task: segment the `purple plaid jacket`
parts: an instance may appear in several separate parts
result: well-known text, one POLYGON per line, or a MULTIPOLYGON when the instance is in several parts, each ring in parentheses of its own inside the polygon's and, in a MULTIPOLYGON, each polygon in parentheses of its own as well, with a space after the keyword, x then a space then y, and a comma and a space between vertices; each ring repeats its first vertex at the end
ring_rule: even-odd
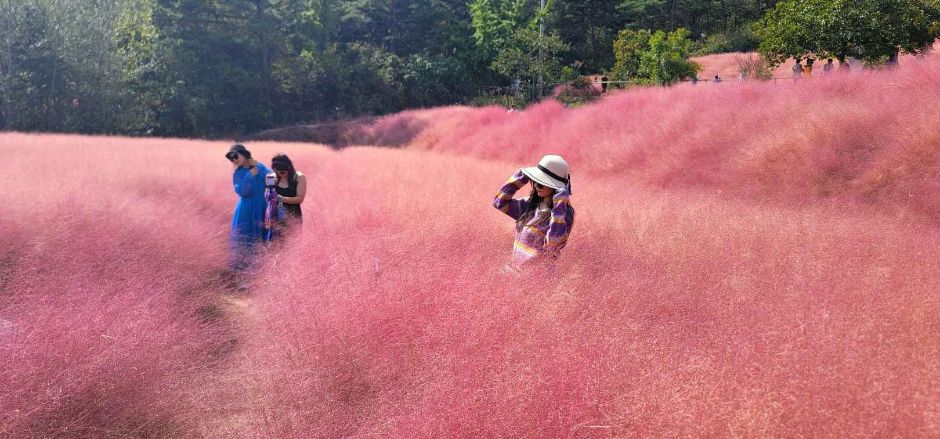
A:
POLYGON ((513 199, 514 194, 528 183, 529 179, 519 170, 509 178, 496 195, 493 206, 516 220, 516 232, 512 255, 511 265, 517 269, 534 262, 548 258, 552 260, 558 257, 559 253, 565 246, 574 221, 574 209, 569 203, 569 193, 564 189, 555 191, 550 209, 541 206, 532 214, 522 217, 523 211, 528 202, 528 197, 521 199, 513 199))

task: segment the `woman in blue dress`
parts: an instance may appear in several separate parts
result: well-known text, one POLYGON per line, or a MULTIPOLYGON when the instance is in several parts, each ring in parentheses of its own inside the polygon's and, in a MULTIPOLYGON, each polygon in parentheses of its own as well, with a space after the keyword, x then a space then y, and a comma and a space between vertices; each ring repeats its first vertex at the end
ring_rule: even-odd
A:
POLYGON ((230 243, 231 253, 230 267, 237 272, 244 270, 250 266, 253 256, 262 240, 264 215, 266 207, 265 192, 265 177, 270 171, 265 165, 253 159, 249 150, 241 144, 234 144, 225 156, 235 167, 233 174, 233 184, 235 193, 239 196, 233 217, 230 243))

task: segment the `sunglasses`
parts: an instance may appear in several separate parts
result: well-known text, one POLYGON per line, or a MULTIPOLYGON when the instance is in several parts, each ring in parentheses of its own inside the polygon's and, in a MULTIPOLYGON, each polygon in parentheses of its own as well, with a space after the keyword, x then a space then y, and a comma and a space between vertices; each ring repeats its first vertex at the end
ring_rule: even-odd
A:
POLYGON ((238 155, 239 154, 232 152, 234 153, 229 153, 225 156, 228 160, 233 162, 237 159, 238 155))
POLYGON ((537 190, 541 190, 541 189, 545 188, 545 186, 536 182, 533 181, 532 183, 534 188, 537 190))
POLYGON ((287 174, 289 172, 288 170, 276 169, 274 171, 279 174, 287 174))

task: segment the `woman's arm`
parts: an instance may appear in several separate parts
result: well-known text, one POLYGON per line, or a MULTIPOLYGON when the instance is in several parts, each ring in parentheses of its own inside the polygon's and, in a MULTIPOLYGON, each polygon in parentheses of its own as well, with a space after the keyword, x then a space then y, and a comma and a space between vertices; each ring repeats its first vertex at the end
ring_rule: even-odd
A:
POLYGON ((524 200, 514 200, 513 197, 516 192, 528 183, 529 179, 524 175, 520 169, 509 178, 505 184, 501 187, 494 200, 493 205, 495 208, 505 213, 514 219, 518 219, 521 214, 526 201, 524 200))
POLYGON ((566 219, 568 211, 569 195, 566 189, 558 189, 553 196, 553 203, 549 228, 546 236, 545 249, 550 252, 557 252, 566 242, 570 228, 566 219))
POLYGON ((306 179, 304 174, 298 173, 297 176, 297 181, 296 196, 290 197, 280 197, 282 201, 286 204, 300 204, 304 201, 306 192, 306 179))
POLYGON ((255 178, 258 174, 257 168, 253 168, 250 170, 240 171, 245 168, 237 169, 236 170, 233 175, 233 182, 235 193, 244 198, 250 197, 254 193, 256 184, 255 182, 255 178))

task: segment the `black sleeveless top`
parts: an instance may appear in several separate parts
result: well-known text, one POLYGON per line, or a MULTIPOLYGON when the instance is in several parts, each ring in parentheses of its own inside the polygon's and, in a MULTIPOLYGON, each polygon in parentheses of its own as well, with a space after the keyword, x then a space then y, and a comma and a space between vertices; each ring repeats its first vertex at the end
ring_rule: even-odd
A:
MULTIPOLYGON (((283 197, 293 197, 297 196, 297 182, 295 178, 295 181, 291 182, 288 179, 288 187, 284 188, 279 185, 274 186, 277 194, 283 197)), ((287 215, 296 219, 302 219, 302 213, 300 204, 293 204, 283 203, 284 210, 287 215)))

